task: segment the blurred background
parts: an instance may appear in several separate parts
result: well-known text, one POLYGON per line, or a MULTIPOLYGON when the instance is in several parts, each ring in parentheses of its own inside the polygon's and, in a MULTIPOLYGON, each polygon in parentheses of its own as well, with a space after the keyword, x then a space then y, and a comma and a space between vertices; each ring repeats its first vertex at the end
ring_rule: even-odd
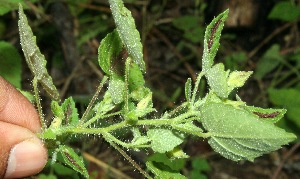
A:
MULTIPOLYGON (((184 101, 184 85, 187 78, 195 79, 201 68, 201 63, 205 28, 215 16, 229 8, 230 12, 222 34, 220 47, 215 61, 224 63, 227 69, 235 70, 254 71, 253 75, 237 93, 247 104, 262 107, 284 108, 288 110, 284 118, 277 125, 300 136, 300 37, 299 33, 300 7, 300 0, 246 0, 225 1, 211 0, 124 0, 125 5, 131 12, 136 22, 144 48, 144 58, 147 68, 145 76, 148 87, 152 89, 154 98, 154 106, 160 114, 167 110, 175 107, 184 101)), ((115 28, 107 0, 0 0, 0 75, 7 79, 16 87, 25 91, 32 92, 31 80, 32 76, 26 64, 20 46, 17 21, 18 17, 17 11, 19 1, 24 5, 26 14, 33 32, 37 37, 37 43, 47 60, 47 67, 63 97, 73 96, 80 111, 84 110, 104 74, 99 67, 97 51, 100 41, 115 28)), ((232 162, 213 152, 205 140, 192 138, 184 144, 185 151, 191 158, 185 161, 182 167, 182 173, 192 179, 201 178, 221 178, 225 179, 244 178, 299 178, 300 168, 299 139, 292 144, 284 147, 280 150, 256 159, 254 163, 248 162, 232 162)), ((115 151, 99 137, 91 136, 83 140, 75 140, 71 143, 75 148, 89 152, 84 154, 92 178, 143 178, 122 156, 115 151)), ((76 173, 59 164, 47 166, 43 172, 32 178, 80 178, 76 173)), ((148 151, 139 152, 129 151, 130 155, 142 166, 148 151)), ((44 106, 44 113, 50 114, 49 100, 41 90, 44 106)), ((207 88, 202 82, 200 92, 205 95, 207 88)), ((46 119, 51 120, 51 115, 47 115, 46 119)))

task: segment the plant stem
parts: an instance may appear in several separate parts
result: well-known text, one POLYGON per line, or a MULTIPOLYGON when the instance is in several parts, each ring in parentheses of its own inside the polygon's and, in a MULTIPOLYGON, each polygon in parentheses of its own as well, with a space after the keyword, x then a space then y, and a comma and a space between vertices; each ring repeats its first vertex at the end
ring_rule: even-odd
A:
POLYGON ((113 146, 116 150, 122 154, 124 158, 125 158, 142 174, 147 178, 153 178, 141 168, 128 154, 117 145, 112 141, 106 138, 105 134, 103 137, 105 138, 107 142, 109 142, 111 146, 113 146))
MULTIPOLYGON (((69 133, 80 134, 78 133, 87 134, 102 134, 111 132, 119 129, 124 128, 131 126, 145 126, 143 125, 150 126, 169 126, 173 127, 173 125, 189 121, 192 121, 197 119, 199 115, 198 112, 192 111, 185 113, 174 118, 168 119, 151 119, 139 120, 136 124, 132 125, 129 124, 125 121, 110 125, 111 126, 100 128, 86 128, 80 127, 67 129, 66 132, 69 133)), ((200 134, 198 135, 196 136, 205 137, 200 134)))
POLYGON ((191 105, 193 105, 195 101, 196 96, 198 89, 201 79, 205 74, 204 72, 200 72, 200 74, 199 74, 195 83, 194 89, 193 92, 191 101, 191 105))
POLYGON ((35 98, 36 102, 39 115, 40 121, 42 126, 42 130, 45 130, 46 129, 46 125, 44 120, 43 111, 42 113, 42 108, 39 96, 38 85, 38 81, 36 77, 34 77, 33 80, 33 85, 35 96, 35 98))
POLYGON ((88 121, 81 126, 84 128, 88 127, 88 126, 96 121, 96 120, 105 118, 109 118, 109 117, 121 114, 121 111, 119 111, 117 112, 111 113, 106 115, 100 114, 101 115, 97 115, 88 120, 88 121))
POLYGON ((129 71, 131 60, 129 56, 126 60, 125 65, 125 89, 124 93, 126 94, 124 94, 125 98, 125 113, 126 115, 129 111, 129 104, 128 106, 129 100, 129 78, 128 80, 129 76, 129 71))
POLYGON ((108 78, 107 76, 104 76, 94 95, 91 100, 86 110, 83 115, 79 124, 80 125, 81 125, 85 122, 86 118, 90 111, 94 103, 98 97, 99 94, 104 85, 108 78))

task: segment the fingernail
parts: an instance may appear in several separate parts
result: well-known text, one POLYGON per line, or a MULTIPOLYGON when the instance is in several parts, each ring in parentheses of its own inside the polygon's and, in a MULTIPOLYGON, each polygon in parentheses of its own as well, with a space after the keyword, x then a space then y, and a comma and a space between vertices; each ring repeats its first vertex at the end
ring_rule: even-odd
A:
POLYGON ((35 174, 42 170, 45 165, 47 161, 47 157, 46 150, 43 146, 42 142, 37 139, 32 139, 34 140, 30 140, 24 141, 14 146, 11 151, 9 156, 7 168, 5 176, 5 178, 17 178, 24 177, 35 174))

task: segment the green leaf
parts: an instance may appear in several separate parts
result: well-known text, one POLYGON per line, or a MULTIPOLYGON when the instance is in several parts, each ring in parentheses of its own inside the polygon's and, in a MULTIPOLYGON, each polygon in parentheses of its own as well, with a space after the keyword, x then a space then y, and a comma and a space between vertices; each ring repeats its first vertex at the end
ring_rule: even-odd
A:
POLYGON ((124 81, 120 79, 116 76, 112 76, 109 82, 108 92, 109 92, 111 96, 114 103, 114 104, 118 104, 124 101, 124 91, 126 90, 125 83, 124 81))
POLYGON ((69 125, 67 126, 71 125, 75 126, 78 122, 78 111, 75 105, 75 103, 72 97, 70 97, 64 101, 62 105, 62 109, 64 113, 64 125, 69 125))
POLYGON ((165 154, 169 157, 167 158, 171 159, 175 164, 174 159, 182 159, 189 158, 189 156, 178 146, 176 147, 171 151, 170 151, 165 154))
POLYGON ((106 92, 102 101, 96 104, 94 108, 93 109, 97 114, 98 115, 103 115, 105 114, 114 108, 116 106, 113 103, 112 97, 111 96, 109 92, 106 92))
POLYGON ((137 105, 136 109, 141 110, 146 110, 148 108, 152 108, 153 105, 152 100, 152 93, 150 92, 149 94, 142 99, 141 99, 137 105))
POLYGON ((98 49, 98 61, 101 68, 106 74, 111 75, 111 64, 112 64, 114 60, 118 59, 118 57, 122 50, 123 45, 122 44, 121 40, 117 31, 115 30, 111 33, 107 34, 107 36, 102 40, 100 45, 98 49))
POLYGON ((229 94, 233 89, 240 87, 241 87, 245 84, 246 80, 250 77, 253 72, 251 71, 247 72, 243 71, 234 71, 232 72, 231 72, 228 78, 227 85, 228 83, 228 90, 229 94))
POLYGON ((15 47, 9 43, 4 41, 0 41, 0 76, 2 76, 4 78, 17 88, 21 88, 21 74, 22 70, 21 65, 21 57, 15 47))
POLYGON ((148 94, 152 93, 150 89, 144 86, 142 86, 138 88, 130 93, 130 98, 134 100, 135 101, 140 101, 145 98, 148 94))
POLYGON ((297 137, 294 134, 285 132, 284 130, 277 127, 272 123, 268 122, 257 117, 245 110, 236 108, 230 105, 219 103, 208 102, 199 109, 202 115, 202 122, 203 126, 211 135, 208 141, 212 148, 226 158, 236 161, 245 160, 253 161, 257 157, 276 150, 292 141, 297 137))
POLYGON ((64 113, 62 108, 58 103, 57 101, 51 101, 51 111, 52 111, 54 116, 62 118, 64 118, 64 113))
POLYGON ((268 90, 268 94, 271 102, 272 103, 277 106, 286 108, 287 110, 287 115, 288 119, 292 121, 299 127, 300 127, 300 122, 299 118, 300 114, 300 91, 296 89, 291 88, 283 89, 277 89, 271 88, 268 90))
POLYGON ((216 93, 219 97, 223 98, 227 98, 229 93, 228 92, 228 88, 227 79, 229 71, 224 71, 224 66, 222 63, 218 63, 208 70, 206 75, 208 82, 209 85, 212 91, 216 93))
POLYGON ((247 64, 248 58, 246 53, 241 51, 242 52, 233 52, 229 54, 224 57, 224 61, 225 67, 231 70, 236 70, 245 69, 245 67, 247 64))
POLYGON ((172 150, 177 146, 183 142, 183 136, 179 135, 181 134, 176 134, 170 130, 168 129, 151 129, 147 131, 147 135, 151 140, 151 146, 154 151, 155 152, 164 153, 172 150))
POLYGON ((146 136, 142 136, 138 128, 132 128, 133 138, 131 142, 131 146, 134 147, 139 147, 141 145, 146 145, 149 141, 150 143, 150 139, 146 136))
POLYGON ((177 171, 173 171, 171 170, 166 166, 162 164, 153 162, 154 161, 150 161, 146 162, 146 164, 147 168, 154 174, 155 174, 155 179, 162 179, 166 178, 179 179, 186 179, 186 177, 178 172, 177 171))
POLYGON ((130 11, 125 7, 122 0, 109 0, 110 8, 117 27, 117 30, 121 39, 127 50, 129 54, 132 58, 134 62, 138 65, 141 71, 145 72, 145 64, 143 60, 143 53, 142 46, 140 38, 140 35, 136 28, 135 23, 130 11))
POLYGON ((258 107, 250 106, 245 106, 244 108, 248 111, 252 113, 262 119, 264 119, 269 122, 275 123, 282 119, 287 110, 285 109, 266 109, 258 107))
POLYGON ((47 71, 46 66, 47 61, 45 59, 44 55, 42 55, 37 45, 36 44, 36 38, 33 34, 26 17, 23 11, 22 5, 20 5, 19 8, 19 19, 18 24, 19 28, 20 38, 22 49, 27 63, 31 71, 37 80, 41 83, 43 87, 53 100, 59 101, 60 97, 58 92, 54 84, 53 83, 51 76, 49 75, 47 71))
POLYGON ((191 97, 192 85, 191 86, 192 81, 191 78, 188 78, 185 84, 185 97, 188 103, 189 102, 191 101, 191 97))
POLYGON ((213 62, 220 44, 219 41, 221 36, 221 32, 223 28, 225 20, 226 20, 228 16, 229 10, 226 10, 215 18, 212 21, 207 27, 205 32, 204 43, 204 48, 202 60, 202 68, 204 72, 208 71, 211 67, 213 64, 213 62))
POLYGON ((138 66, 135 64, 130 64, 130 66, 128 78, 129 87, 130 91, 133 91, 145 85, 145 81, 142 73, 138 66))
POLYGON ((185 15, 186 16, 181 16, 178 18, 173 19, 172 24, 177 28, 181 30, 188 31, 194 28, 196 28, 200 26, 201 24, 201 18, 199 16, 195 16, 185 15))
POLYGON ((54 170, 56 174, 62 175, 69 176, 69 177, 75 174, 76 176, 77 174, 77 172, 69 168, 64 166, 59 163, 54 163, 53 166, 53 170, 54 170))
POLYGON ((195 43, 197 43, 203 41, 204 29, 201 25, 202 23, 202 18, 198 16, 182 16, 178 18, 175 18, 172 22, 173 24, 176 28, 184 31, 184 33, 183 37, 195 43))
MULTIPOLYGON (((0 9, 0 15, 3 15, 13 10, 17 10, 18 8, 19 3, 21 3, 26 9, 27 7, 27 5, 25 1, 23 0, 1 0, 0 9)), ((36 0, 29 0, 31 2, 33 2, 31 3, 38 1, 36 0)))
POLYGON ((68 126, 72 125, 75 126, 78 122, 78 114, 77 109, 75 105, 75 103, 72 97, 69 97, 69 98, 65 100, 61 106, 59 105, 57 101, 52 101, 51 104, 51 109, 54 115, 54 118, 52 122, 51 123, 50 128, 55 129, 59 128, 62 125, 68 126))
POLYGON ((56 175, 52 174, 47 175, 45 174, 39 174, 38 177, 40 179, 57 179, 56 175))
POLYGON ((276 3, 276 4, 271 11, 268 17, 270 19, 278 19, 284 21, 289 21, 289 22, 297 20, 298 17, 300 17, 300 8, 288 1, 282 1, 284 2, 280 2, 276 3))
POLYGON ((193 169, 200 171, 198 172, 203 171, 210 171, 211 169, 207 160, 203 158, 198 157, 193 159, 192 160, 192 165, 193 169))
POLYGON ((185 159, 176 159, 167 157, 167 155, 165 154, 160 153, 156 153, 147 158, 147 161, 152 161, 158 163, 160 163, 164 165, 170 169, 174 171, 179 171, 184 168, 185 164, 185 159))
POLYGON ((125 115, 125 119, 130 121, 127 121, 131 123, 136 123, 138 120, 138 118, 142 117, 154 111, 157 111, 151 106, 153 106, 152 101, 152 93, 150 92, 149 94, 139 101, 135 108, 135 106, 134 103, 130 103, 132 104, 130 111, 125 115))
POLYGON ((84 163, 83 158, 78 156, 73 149, 69 147, 64 145, 60 145, 59 148, 59 150, 63 158, 65 163, 74 170, 82 174, 84 177, 89 178, 89 175, 85 167, 84 163))
POLYGON ((56 139, 56 135, 57 137, 56 132, 57 131, 52 130, 54 129, 50 127, 46 129, 42 134, 41 138, 44 139, 56 139))
POLYGON ((259 61, 256 66, 256 69, 254 73, 254 77, 258 79, 261 79, 267 74, 276 68, 280 63, 283 59, 283 57, 280 53, 280 47, 278 44, 274 44, 268 49, 259 61))

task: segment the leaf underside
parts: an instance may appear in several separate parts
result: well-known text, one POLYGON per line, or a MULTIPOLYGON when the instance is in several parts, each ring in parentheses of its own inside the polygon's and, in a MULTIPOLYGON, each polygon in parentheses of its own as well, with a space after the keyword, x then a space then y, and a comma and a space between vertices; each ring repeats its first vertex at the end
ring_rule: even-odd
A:
POLYGON ((143 58, 142 44, 140 39, 140 35, 136 28, 135 23, 130 11, 125 7, 122 0, 109 0, 109 2, 113 17, 115 21, 117 28, 117 30, 119 34, 122 41, 133 60, 139 67, 141 71, 145 72, 145 64, 143 58))
POLYGON ((257 157, 262 155, 279 149, 283 145, 287 144, 296 138, 295 134, 288 133, 274 125, 273 123, 260 119, 251 113, 245 110, 237 109, 233 106, 220 103, 209 102, 200 109, 202 116, 206 116, 202 120, 204 128, 212 135, 208 141, 212 148, 223 156, 234 161, 245 160, 253 161, 257 157))
POLYGON ((36 44, 36 38, 33 34, 32 30, 28 24, 27 18, 24 13, 23 10, 22 6, 20 4, 19 9, 19 19, 18 23, 20 36, 20 40, 23 52, 27 63, 31 71, 40 84, 41 83, 43 87, 53 100, 59 101, 60 99, 59 94, 54 84, 53 83, 51 76, 49 75, 47 71, 46 66, 47 61, 46 61, 44 56, 40 51, 37 45, 36 44))

